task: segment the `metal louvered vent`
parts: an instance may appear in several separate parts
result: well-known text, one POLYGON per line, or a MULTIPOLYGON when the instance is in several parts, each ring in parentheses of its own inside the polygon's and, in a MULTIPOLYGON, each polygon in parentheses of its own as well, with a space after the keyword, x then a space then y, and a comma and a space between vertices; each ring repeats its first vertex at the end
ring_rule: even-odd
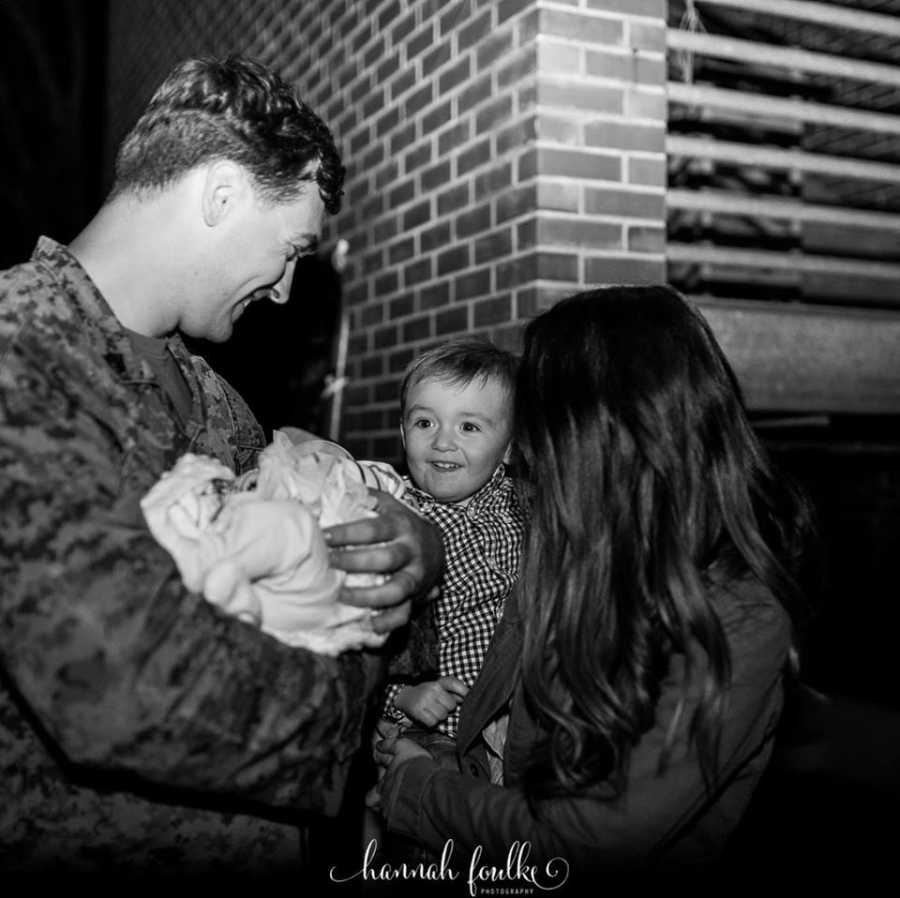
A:
POLYGON ((851 4, 762 0, 675 0, 670 4, 668 39, 670 120, 669 125, 668 261, 670 281, 689 294, 712 297, 736 297, 860 307, 900 309, 900 2, 896 0, 856 0, 851 4))

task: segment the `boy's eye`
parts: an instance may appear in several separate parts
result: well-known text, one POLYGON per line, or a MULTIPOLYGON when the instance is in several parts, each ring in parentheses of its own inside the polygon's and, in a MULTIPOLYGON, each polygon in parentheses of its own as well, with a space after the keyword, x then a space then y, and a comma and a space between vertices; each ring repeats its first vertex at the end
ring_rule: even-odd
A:
POLYGON ((480 431, 481 428, 476 424, 472 422, 463 422, 462 426, 462 430, 467 433, 472 433, 480 431))
POLYGON ((419 429, 426 429, 431 426, 431 421, 428 419, 421 418, 417 419, 413 422, 413 427, 419 429))

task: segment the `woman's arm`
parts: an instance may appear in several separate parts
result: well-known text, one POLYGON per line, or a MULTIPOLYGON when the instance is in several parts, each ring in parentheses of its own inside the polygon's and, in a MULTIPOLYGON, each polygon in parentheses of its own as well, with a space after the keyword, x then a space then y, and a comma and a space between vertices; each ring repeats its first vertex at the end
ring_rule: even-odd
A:
MULTIPOLYGON (((558 855, 578 870, 621 866, 653 854, 696 823, 696 818, 709 812, 709 800, 695 752, 686 738, 686 724, 700 694, 701 670, 696 672, 666 770, 659 773, 658 765, 681 692, 682 659, 675 658, 671 666, 657 710, 657 722, 641 739, 629 760, 626 789, 619 799, 605 799, 601 793, 542 801, 533 812, 520 788, 491 786, 485 779, 441 769, 427 758, 417 758, 390 770, 381 784, 382 807, 390 829, 420 840, 435 850, 441 850, 447 838, 453 838, 457 850, 471 853, 480 845, 484 858, 502 864, 514 842, 528 842, 535 862, 545 863, 558 855)), ((723 621, 733 654, 733 678, 718 765, 723 782, 738 774, 766 741, 780 709, 780 677, 789 642, 789 629, 783 612, 771 603, 724 617, 723 621)), ((749 789, 732 798, 716 797, 718 835, 723 837, 738 820, 749 789)))

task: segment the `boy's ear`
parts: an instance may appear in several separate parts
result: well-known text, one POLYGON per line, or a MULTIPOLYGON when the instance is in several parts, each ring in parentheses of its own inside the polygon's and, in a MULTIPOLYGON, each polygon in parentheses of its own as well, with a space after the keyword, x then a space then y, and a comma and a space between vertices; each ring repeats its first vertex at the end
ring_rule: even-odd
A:
POLYGON ((400 432, 401 445, 404 452, 406 451, 405 438, 405 433, 403 425, 403 419, 401 415, 399 430, 400 432))
POLYGON ((504 464, 508 465, 511 461, 512 455, 512 444, 510 441, 507 445, 501 460, 504 464))

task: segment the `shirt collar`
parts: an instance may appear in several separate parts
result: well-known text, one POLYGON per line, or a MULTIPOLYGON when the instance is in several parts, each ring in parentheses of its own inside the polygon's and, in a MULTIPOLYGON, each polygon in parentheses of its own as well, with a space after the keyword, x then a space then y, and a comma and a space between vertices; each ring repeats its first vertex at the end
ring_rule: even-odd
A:
POLYGON ((436 505, 440 505, 445 508, 457 510, 461 513, 475 513, 485 501, 491 497, 502 482, 505 476, 505 464, 501 461, 489 480, 473 495, 465 505, 458 503, 444 503, 437 500, 430 494, 410 483, 410 491, 424 511, 436 505))
POLYGON ((136 353, 127 333, 98 288, 78 260, 67 247, 46 236, 40 236, 32 255, 32 261, 42 265, 62 288, 71 302, 81 313, 82 324, 95 340, 101 342, 107 362, 125 378, 134 381, 153 381, 154 377, 148 363, 136 353))

